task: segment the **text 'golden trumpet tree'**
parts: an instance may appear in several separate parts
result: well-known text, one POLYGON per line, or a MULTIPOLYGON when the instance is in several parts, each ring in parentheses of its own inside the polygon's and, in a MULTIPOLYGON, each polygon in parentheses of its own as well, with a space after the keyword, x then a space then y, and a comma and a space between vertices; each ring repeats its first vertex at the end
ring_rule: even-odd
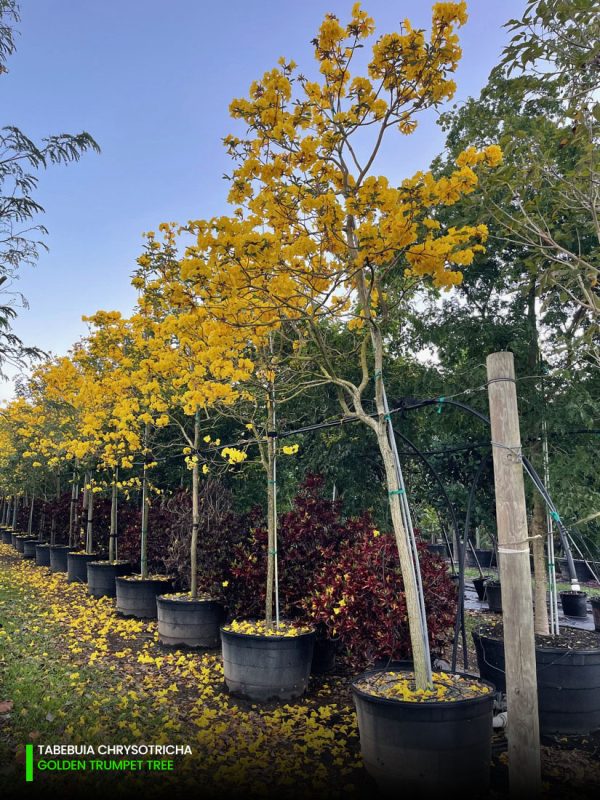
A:
POLYGON ((280 58, 279 65, 251 85, 248 98, 233 100, 229 110, 247 129, 241 137, 229 136, 224 140, 234 163, 229 200, 235 207, 233 215, 191 225, 196 240, 183 263, 183 276, 201 288, 208 278, 220 289, 220 298, 205 296, 215 315, 237 326, 249 321, 255 330, 283 319, 296 326, 299 350, 306 347, 318 373, 336 386, 343 413, 359 419, 375 433, 384 464, 390 508, 404 581, 417 685, 426 687, 430 671, 426 642, 426 624, 420 612, 418 585, 408 537, 401 513, 399 477, 395 464, 385 397, 386 329, 401 322, 402 308, 419 288, 450 288, 461 281, 461 271, 483 247, 488 232, 484 225, 446 227, 437 218, 437 208, 450 205, 477 188, 476 168, 494 166, 502 159, 499 147, 491 146, 481 153, 471 149, 459 155, 453 172, 438 179, 422 171, 396 185, 374 169, 385 139, 413 134, 420 114, 452 98, 456 88, 452 77, 461 56, 456 29, 467 21, 465 2, 434 4, 430 35, 404 21, 399 31, 381 35, 368 46, 375 29, 373 20, 355 3, 349 23, 344 26, 332 13, 326 16, 313 43, 319 79, 311 79, 299 72, 295 62, 280 58), (353 333, 361 377, 358 382, 351 381, 327 334, 344 325, 353 333))

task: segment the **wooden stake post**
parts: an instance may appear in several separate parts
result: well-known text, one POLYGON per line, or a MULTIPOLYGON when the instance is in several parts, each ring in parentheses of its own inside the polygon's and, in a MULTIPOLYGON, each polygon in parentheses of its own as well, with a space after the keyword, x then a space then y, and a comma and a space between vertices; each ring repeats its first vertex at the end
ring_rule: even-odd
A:
POLYGON ((503 621, 508 712, 508 750, 510 790, 515 796, 538 795, 541 790, 541 771, 534 630, 528 535, 518 412, 513 355, 509 351, 490 354, 487 359, 487 370, 494 472, 500 577, 502 590, 503 621))

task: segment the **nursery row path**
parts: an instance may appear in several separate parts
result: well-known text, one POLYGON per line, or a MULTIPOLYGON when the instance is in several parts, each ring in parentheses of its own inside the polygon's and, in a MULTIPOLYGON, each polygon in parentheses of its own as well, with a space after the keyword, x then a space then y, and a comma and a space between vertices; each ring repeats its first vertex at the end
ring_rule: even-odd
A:
MULTIPOLYGON (((129 781, 146 781, 145 794, 162 794, 172 779, 178 788, 201 789, 201 797, 231 795, 242 788, 244 796, 320 796, 352 798, 369 790, 360 760, 356 720, 345 678, 312 679, 307 699, 294 703, 257 705, 230 697, 225 691, 220 654, 164 649, 158 642, 156 622, 125 619, 116 615, 113 598, 90 598, 84 585, 68 584, 64 574, 54 574, 20 558, 9 545, 0 545, 0 783, 24 788, 24 743, 63 744, 171 744, 190 745, 193 755, 176 757, 175 772, 158 776, 131 773, 110 774, 110 791, 133 789, 129 781)), ((43 773, 36 780, 73 790, 74 775, 43 773)))

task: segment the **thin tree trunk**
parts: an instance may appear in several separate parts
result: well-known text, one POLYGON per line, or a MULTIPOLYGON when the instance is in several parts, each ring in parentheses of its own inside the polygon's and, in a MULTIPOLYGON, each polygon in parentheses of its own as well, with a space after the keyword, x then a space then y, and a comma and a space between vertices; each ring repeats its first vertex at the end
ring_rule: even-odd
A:
POLYGON ((34 507, 35 495, 32 494, 29 511, 28 528, 28 534, 32 536, 33 521, 34 507))
POLYGON ((531 533, 532 539, 531 544, 533 556, 535 585, 534 602, 534 629, 536 634, 550 635, 547 604, 548 583, 545 560, 544 545, 546 530, 545 508, 539 493, 535 492, 533 503, 533 511, 531 527, 531 533))
POLYGON ((74 541, 75 510, 76 498, 76 473, 74 469, 72 476, 72 485, 69 512, 69 524, 68 537, 69 545, 73 547, 74 541))
POLYGON ((148 491, 147 468, 148 454, 147 454, 149 439, 149 424, 146 422, 144 436, 144 461, 143 470, 142 493, 141 526, 140 559, 140 572, 142 578, 148 578, 147 542, 148 534, 148 491))
POLYGON ((111 504, 111 516, 109 540, 109 560, 112 564, 117 558, 117 525, 118 503, 118 489, 117 485, 118 477, 118 469, 115 467, 113 478, 111 504))
POLYGON ((17 528, 17 515, 19 502, 18 504, 19 497, 15 495, 13 507, 13 515, 12 526, 15 531, 17 528))
POLYGON ((268 437, 267 448, 267 488, 268 510, 267 572, 265 612, 265 620, 267 629, 272 629, 273 623, 273 606, 275 575, 276 538, 275 519, 275 456, 276 440, 274 435, 276 418, 275 413, 274 394, 272 391, 267 401, 267 433, 268 437))
POLYGON ((196 599, 198 594, 197 579, 197 554, 199 519, 199 472, 198 455, 200 436, 200 412, 196 411, 194 423, 194 459, 192 473, 192 525, 190 559, 191 570, 190 579, 190 593, 192 599, 196 599))
POLYGON ((377 438, 384 465, 389 496, 389 503, 396 543, 398 551, 403 580, 412 652, 415 674, 415 680, 417 688, 426 688, 429 684, 427 669, 427 659, 424 643, 427 632, 423 627, 420 610, 418 591, 414 573, 414 567, 407 534, 402 517, 399 497, 397 493, 399 489, 395 461, 385 428, 381 426, 378 432, 377 438))
POLYGON ((93 487, 90 486, 88 493, 87 516, 86 536, 85 547, 85 552, 89 553, 93 553, 93 502, 94 496, 93 487))

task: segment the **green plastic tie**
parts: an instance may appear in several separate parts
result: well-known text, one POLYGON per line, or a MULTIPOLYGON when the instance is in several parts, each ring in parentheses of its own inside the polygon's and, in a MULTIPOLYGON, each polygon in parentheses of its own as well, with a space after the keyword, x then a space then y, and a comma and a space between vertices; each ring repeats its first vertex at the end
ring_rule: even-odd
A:
POLYGON ((396 490, 391 490, 387 493, 390 495, 403 495, 405 494, 405 490, 403 489, 394 489, 396 490))
POLYGON ((381 370, 377 370, 374 374, 374 378, 377 379, 383 378, 382 377, 382 372, 381 370))
POLYGON ((276 485, 277 481, 275 480, 268 480, 268 484, 271 485, 276 485))
POLYGON ((551 511, 550 514, 551 518, 558 523, 560 522, 560 517, 557 511, 551 511))
POLYGON ((273 550, 269 549, 268 553, 270 554, 268 555, 273 555, 273 556, 277 555, 278 550, 273 550))
POLYGON ((443 404, 445 400, 445 396, 440 396, 437 401, 438 404, 437 413, 440 414, 442 413, 443 404))
POLYGON ((387 412, 384 416, 384 420, 392 422, 391 421, 391 415, 388 413, 387 412))

